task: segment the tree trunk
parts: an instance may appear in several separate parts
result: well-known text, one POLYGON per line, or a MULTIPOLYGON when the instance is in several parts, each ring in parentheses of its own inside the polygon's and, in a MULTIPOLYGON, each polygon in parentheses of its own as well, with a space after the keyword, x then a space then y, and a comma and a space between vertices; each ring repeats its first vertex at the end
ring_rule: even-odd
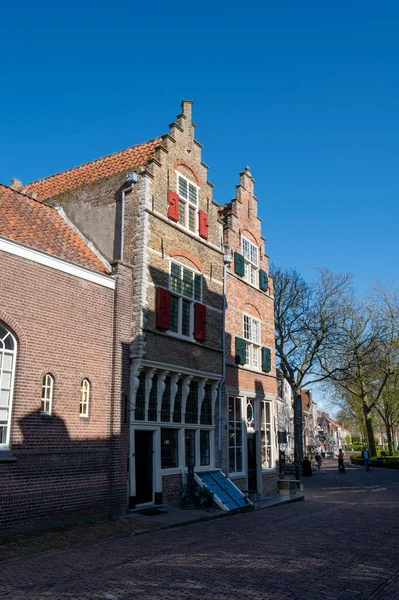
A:
POLYGON ((296 476, 297 480, 301 477, 302 471, 303 452, 303 448, 302 444, 303 442, 302 435, 303 437, 302 428, 303 430, 302 421, 302 402, 301 393, 295 392, 294 397, 294 457, 296 476))
POLYGON ((386 426, 387 439, 388 443, 388 448, 389 456, 393 456, 394 452, 393 443, 392 432, 392 428, 390 424, 388 423, 386 426))
POLYGON ((363 409, 365 421, 367 435, 368 441, 368 446, 369 452, 371 457, 375 457, 377 453, 376 454, 376 449, 374 436, 372 423, 369 409, 365 407, 363 409))

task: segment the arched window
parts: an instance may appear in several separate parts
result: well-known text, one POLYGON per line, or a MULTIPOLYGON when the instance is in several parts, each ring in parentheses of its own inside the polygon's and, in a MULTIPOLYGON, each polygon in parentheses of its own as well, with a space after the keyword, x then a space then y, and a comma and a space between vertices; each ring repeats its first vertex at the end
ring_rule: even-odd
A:
POLYGON ((0 323, 0 448, 9 446, 12 400, 17 346, 15 338, 11 333, 4 325, 0 323))
POLYGON ((41 411, 46 414, 51 414, 52 410, 53 389, 54 385, 54 377, 48 372, 43 378, 42 388, 41 411))
POLYGON ((88 417, 89 402, 90 390, 90 383, 89 381, 86 377, 82 382, 81 386, 80 405, 80 416, 83 417, 88 417))

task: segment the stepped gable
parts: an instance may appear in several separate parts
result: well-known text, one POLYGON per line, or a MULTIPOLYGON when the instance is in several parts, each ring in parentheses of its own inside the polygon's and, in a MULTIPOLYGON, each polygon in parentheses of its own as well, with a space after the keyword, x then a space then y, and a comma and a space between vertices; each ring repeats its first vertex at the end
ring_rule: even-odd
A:
POLYGON ((144 143, 139 144, 84 164, 70 169, 30 183, 21 188, 23 192, 32 195, 41 200, 62 194, 70 190, 75 190, 89 183, 97 181, 121 172, 142 167, 146 167, 150 159, 154 157, 157 149, 162 145, 162 138, 157 138, 144 143))
POLYGON ((0 236, 13 240, 37 250, 45 252, 94 271, 106 274, 111 272, 75 229, 67 222, 57 210, 23 194, 7 186, 0 184, 0 236))

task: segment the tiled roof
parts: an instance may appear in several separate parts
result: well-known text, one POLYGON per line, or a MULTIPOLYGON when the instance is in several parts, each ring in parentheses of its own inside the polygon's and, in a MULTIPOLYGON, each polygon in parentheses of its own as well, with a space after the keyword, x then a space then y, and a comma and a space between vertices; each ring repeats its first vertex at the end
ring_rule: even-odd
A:
POLYGON ((153 140, 143 143, 95 160, 93 161, 36 181, 30 183, 23 187, 22 191, 31 195, 35 193, 38 199, 43 200, 60 194, 70 190, 77 189, 91 182, 97 181, 115 174, 121 172, 147 165, 148 161, 154 156, 156 150, 162 143, 161 137, 153 140))
POLYGON ((103 273, 110 273, 109 269, 105 266, 98 256, 94 253, 80 236, 63 218, 56 210, 15 190, 0 184, 0 235, 9 239, 23 244, 37 250, 43 251, 83 267, 103 273))

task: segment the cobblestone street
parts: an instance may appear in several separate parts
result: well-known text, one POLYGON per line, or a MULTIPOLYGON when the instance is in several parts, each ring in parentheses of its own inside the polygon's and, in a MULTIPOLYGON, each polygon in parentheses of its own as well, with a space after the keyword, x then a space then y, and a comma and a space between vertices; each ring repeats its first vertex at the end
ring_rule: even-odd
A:
POLYGON ((399 518, 398 514, 399 472, 375 469, 368 473, 348 465, 345 475, 339 475, 333 463, 305 482, 306 501, 197 524, 116 539, 82 543, 0 563, 1 590, 0 598, 10 600, 87 600, 91 599, 122 600, 129 598, 152 599, 200 599, 347 600, 397 600, 399 596, 399 518))

